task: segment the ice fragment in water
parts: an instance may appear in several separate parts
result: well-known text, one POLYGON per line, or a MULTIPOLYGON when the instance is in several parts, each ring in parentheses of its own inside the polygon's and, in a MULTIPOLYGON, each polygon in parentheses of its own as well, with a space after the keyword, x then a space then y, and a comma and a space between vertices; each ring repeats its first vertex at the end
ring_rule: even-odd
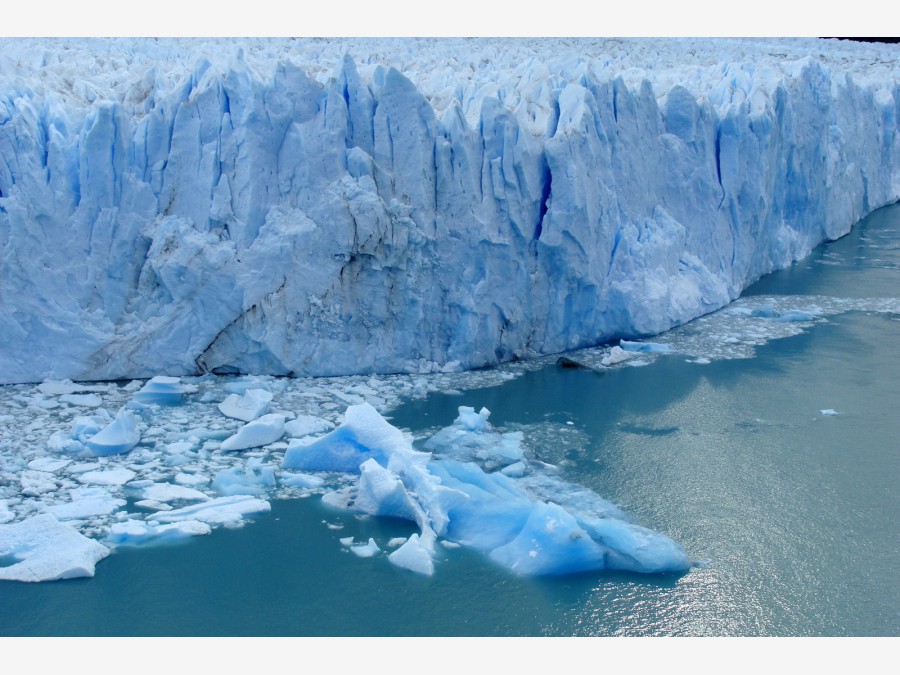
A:
POLYGON ((263 416, 246 424, 235 434, 223 441, 220 447, 222 451, 234 451, 259 447, 278 441, 284 434, 285 419, 283 415, 272 413, 263 416))
POLYGON ((94 576, 96 563, 109 555, 110 550, 101 544, 82 535, 70 525, 60 523, 52 514, 41 514, 13 524, 0 525, 0 558, 10 558, 16 560, 14 564, 0 568, 0 579, 33 582, 94 576))
POLYGON ((141 390, 134 394, 133 399, 138 402, 144 404, 177 405, 182 404, 184 390, 179 377, 156 376, 148 381, 141 390))
POLYGON ((133 413, 123 408, 116 415, 113 421, 107 426, 84 442, 88 454, 96 456, 106 456, 127 453, 139 443, 141 436, 137 426, 137 421, 133 413))
POLYGON ((250 422, 269 412, 273 395, 269 391, 261 389, 247 389, 242 395, 231 394, 218 404, 219 410, 226 416, 246 422, 250 422))

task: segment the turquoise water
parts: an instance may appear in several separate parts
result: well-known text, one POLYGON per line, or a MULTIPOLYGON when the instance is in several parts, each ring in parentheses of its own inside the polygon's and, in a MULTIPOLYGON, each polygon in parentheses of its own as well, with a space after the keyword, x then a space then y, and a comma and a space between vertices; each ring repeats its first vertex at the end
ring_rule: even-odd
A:
MULTIPOLYGON (((853 311, 831 316, 800 334, 758 347, 754 358, 695 364, 673 353, 644 368, 626 367, 601 373, 548 366, 496 387, 431 396, 404 404, 390 413, 392 423, 420 435, 453 422, 459 405, 489 408, 495 427, 522 430, 538 458, 558 466, 563 476, 622 506, 635 520, 680 542, 699 565, 684 575, 589 574, 550 579, 520 578, 466 548, 445 550, 432 578, 420 577, 390 565, 382 558, 358 559, 337 543, 343 537, 386 539, 413 533, 411 523, 373 518, 361 519, 326 508, 317 498, 272 502, 273 510, 240 529, 225 529, 176 545, 120 550, 99 564, 95 578, 33 584, 0 581, 0 635, 208 635, 399 636, 676 635, 880 636, 900 634, 900 554, 898 481, 900 424, 900 315, 853 311), (327 528, 322 521, 343 524, 341 531, 327 528)), ((900 293, 900 206, 874 213, 845 238, 821 247, 811 257, 748 288, 746 296, 796 294, 851 298, 896 298, 900 293)))

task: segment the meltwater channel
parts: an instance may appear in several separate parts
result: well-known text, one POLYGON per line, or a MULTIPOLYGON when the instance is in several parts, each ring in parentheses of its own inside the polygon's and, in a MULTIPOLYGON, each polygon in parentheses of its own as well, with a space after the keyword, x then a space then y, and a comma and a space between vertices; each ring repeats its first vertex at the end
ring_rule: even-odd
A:
POLYGON ((599 371, 545 366, 498 386, 432 395, 404 403, 389 413, 390 422, 421 437, 452 422, 460 405, 489 408, 495 428, 522 431, 536 458, 559 467, 562 476, 621 506, 636 521, 681 543, 696 566, 681 576, 595 573, 555 578, 521 578, 465 547, 446 551, 432 578, 415 575, 376 558, 357 559, 336 542, 343 537, 383 540, 413 533, 412 523, 337 513, 316 498, 272 501, 272 512, 255 516, 253 524, 170 545, 120 549, 99 564, 95 578, 33 584, 0 581, 0 635, 488 636, 895 636, 900 634, 900 499, 897 488, 900 465, 900 312, 900 204, 876 211, 840 240, 824 245, 789 269, 759 280, 734 306, 653 339, 673 348, 640 366, 599 371), (812 321, 788 322, 794 334, 765 334, 765 318, 779 315, 773 308, 813 306, 812 321), (741 319, 756 318, 754 334, 741 333, 741 319), (340 520, 340 532, 323 526, 340 520))

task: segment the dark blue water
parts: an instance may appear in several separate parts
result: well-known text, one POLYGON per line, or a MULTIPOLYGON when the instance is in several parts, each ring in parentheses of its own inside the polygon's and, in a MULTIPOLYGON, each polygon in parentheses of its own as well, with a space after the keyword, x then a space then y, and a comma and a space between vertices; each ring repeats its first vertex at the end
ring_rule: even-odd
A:
MULTIPOLYGON (((527 439, 544 439, 544 446, 533 448, 539 458, 559 466, 565 478, 586 486, 619 505, 639 523, 673 537, 702 565, 681 576, 599 573, 549 579, 519 578, 466 548, 447 550, 430 579, 390 566, 384 558, 357 559, 338 544, 339 537, 387 539, 412 533, 410 523, 340 514, 311 499, 273 502, 273 510, 242 529, 222 530, 173 546, 120 550, 99 564, 95 578, 36 584, 0 582, 0 635, 71 635, 534 636, 538 635, 809 636, 879 636, 900 634, 900 504, 897 487, 900 465, 900 316, 885 313, 849 312, 828 318, 801 335, 767 343, 752 359, 719 361, 701 367, 672 354, 644 368, 624 368, 604 373, 548 367, 497 387, 413 401, 392 412, 392 423, 416 432, 452 423, 459 405, 490 408, 495 427, 525 429, 527 439), (343 530, 328 529, 325 522, 342 522, 343 530)), ((845 238, 824 246, 790 269, 759 281, 747 294, 817 294, 841 298, 896 297, 900 292, 900 206, 874 213, 845 238)))

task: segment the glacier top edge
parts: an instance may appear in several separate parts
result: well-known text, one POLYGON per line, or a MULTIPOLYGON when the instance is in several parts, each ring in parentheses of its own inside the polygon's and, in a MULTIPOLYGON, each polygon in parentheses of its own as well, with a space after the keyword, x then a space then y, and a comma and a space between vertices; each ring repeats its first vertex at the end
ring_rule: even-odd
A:
POLYGON ((272 79, 275 64, 289 62, 303 69, 311 78, 323 83, 339 74, 345 55, 351 57, 364 79, 370 79, 378 66, 395 68, 409 78, 438 112, 459 100, 466 111, 486 94, 498 96, 511 109, 534 96, 535 82, 546 81, 552 91, 587 76, 597 81, 621 79, 632 89, 649 80, 660 99, 676 85, 687 86, 695 98, 704 97, 721 110, 733 103, 733 91, 751 85, 766 92, 813 61, 832 71, 848 75, 857 83, 882 85, 887 81, 900 82, 896 45, 813 38, 228 38, 97 38, 7 38, 0 40, 0 88, 9 95, 22 88, 63 99, 68 107, 88 109, 101 100, 125 102, 140 96, 164 97, 207 68, 221 75, 236 67, 246 67, 257 80, 272 79))

